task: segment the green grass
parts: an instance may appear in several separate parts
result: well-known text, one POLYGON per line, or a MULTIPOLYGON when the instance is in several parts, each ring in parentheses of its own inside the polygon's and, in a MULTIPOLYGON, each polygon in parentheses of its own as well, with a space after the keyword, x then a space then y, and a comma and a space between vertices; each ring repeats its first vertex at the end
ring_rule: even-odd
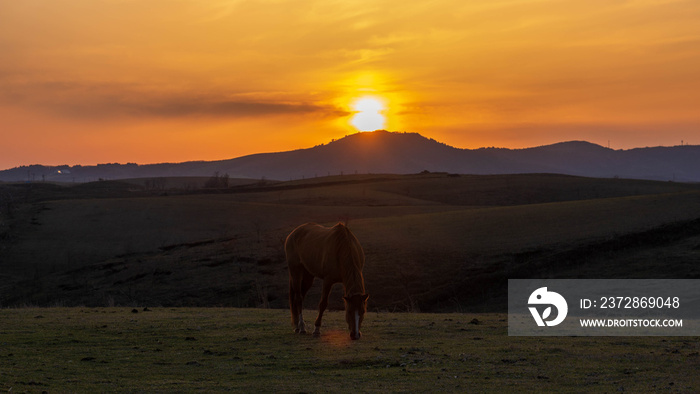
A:
MULTIPOLYGON (((205 391, 288 392, 382 392, 577 391, 617 392, 664 391, 692 392, 699 390, 700 344, 693 338, 625 337, 554 337, 546 338, 508 337, 506 317, 500 314, 436 314, 368 313, 363 326, 363 338, 357 342, 349 339, 342 312, 328 312, 321 339, 294 334, 286 310, 215 308, 161 308, 133 313, 131 308, 0 309, 0 391, 23 392, 99 392, 122 391, 173 392, 205 391)), ((315 311, 305 311, 307 323, 315 317, 315 311)))

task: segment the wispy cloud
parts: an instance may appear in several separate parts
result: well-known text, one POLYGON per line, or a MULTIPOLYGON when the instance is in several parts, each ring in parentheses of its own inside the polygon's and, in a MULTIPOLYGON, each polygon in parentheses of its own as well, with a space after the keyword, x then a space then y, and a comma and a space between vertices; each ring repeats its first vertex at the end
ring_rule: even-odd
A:
MULTIPOLYGON (((700 102, 700 4, 698 0, 446 0, 424 1, 388 0, 223 0, 182 1, 160 0, 43 0, 21 1, 0 0, 0 113, 12 115, 17 129, 32 128, 35 136, 44 132, 46 123, 54 130, 80 130, 86 137, 99 138, 98 129, 123 127, 122 121, 132 122, 124 129, 142 128, 142 137, 183 124, 231 139, 236 131, 255 128, 259 132, 236 135, 237 147, 256 150, 273 139, 295 147, 322 142, 353 131, 348 125, 349 105, 358 95, 370 93, 384 97, 389 104, 386 114, 389 128, 418 131, 439 139, 441 130, 464 130, 452 144, 465 147, 490 138, 506 144, 521 129, 523 142, 534 132, 522 124, 634 125, 675 125, 682 130, 700 123, 696 102, 700 102), (484 125, 481 136, 469 131, 476 124, 484 125), (517 130, 508 136, 498 130, 517 130), (297 132, 279 132, 293 127, 297 132)), ((16 145, 31 145, 22 133, 12 133, 16 145)), ((636 145, 635 136, 627 136, 630 147, 636 145)), ((557 139, 554 125, 548 132, 557 139)))
POLYGON ((43 82, 13 82, 0 80, 3 88, 0 92, 0 105, 30 107, 62 117, 78 119, 107 119, 158 117, 167 118, 188 117, 235 118, 248 118, 289 115, 346 116, 348 112, 335 107, 301 100, 290 100, 286 97, 275 97, 275 94, 264 94, 244 93, 227 95, 189 91, 159 91, 150 86, 142 86, 135 84, 121 84, 47 81, 43 82))

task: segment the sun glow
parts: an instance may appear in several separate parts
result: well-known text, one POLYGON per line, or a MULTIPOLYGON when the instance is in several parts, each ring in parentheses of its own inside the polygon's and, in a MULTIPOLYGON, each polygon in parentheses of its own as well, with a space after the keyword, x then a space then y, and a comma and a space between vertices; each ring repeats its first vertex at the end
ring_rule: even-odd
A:
POLYGON ((385 117, 382 113, 385 109, 384 103, 380 99, 373 97, 362 97, 353 104, 353 108, 356 112, 350 123, 360 131, 371 131, 383 129, 386 121, 385 117))

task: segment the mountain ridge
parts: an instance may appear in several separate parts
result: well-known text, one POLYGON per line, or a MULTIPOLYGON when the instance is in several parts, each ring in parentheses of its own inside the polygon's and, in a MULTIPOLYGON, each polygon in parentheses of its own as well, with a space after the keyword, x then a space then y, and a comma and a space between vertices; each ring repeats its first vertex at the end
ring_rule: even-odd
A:
POLYGON ((354 173, 384 173, 405 174, 425 171, 473 174, 552 173, 593 177, 613 177, 673 181, 700 182, 700 146, 649 147, 626 150, 615 150, 585 141, 569 141, 535 147, 518 149, 496 148, 461 149, 414 133, 380 131, 357 133, 317 146, 282 152, 258 153, 225 160, 151 164, 100 164, 93 166, 53 166, 31 165, 0 171, 0 181, 51 181, 80 182, 107 179, 189 176, 211 176, 215 173, 226 174, 233 178, 272 179, 285 180, 354 173))

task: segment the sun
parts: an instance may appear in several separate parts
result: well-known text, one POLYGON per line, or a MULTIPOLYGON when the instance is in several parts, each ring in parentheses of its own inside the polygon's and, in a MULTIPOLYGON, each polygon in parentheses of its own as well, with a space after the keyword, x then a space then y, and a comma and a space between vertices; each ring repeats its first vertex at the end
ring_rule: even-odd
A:
POLYGON ((383 102, 379 99, 374 97, 362 97, 353 103, 353 109, 357 112, 350 122, 350 123, 360 131, 373 131, 383 129, 386 121, 385 116, 381 114, 385 109, 383 102))

